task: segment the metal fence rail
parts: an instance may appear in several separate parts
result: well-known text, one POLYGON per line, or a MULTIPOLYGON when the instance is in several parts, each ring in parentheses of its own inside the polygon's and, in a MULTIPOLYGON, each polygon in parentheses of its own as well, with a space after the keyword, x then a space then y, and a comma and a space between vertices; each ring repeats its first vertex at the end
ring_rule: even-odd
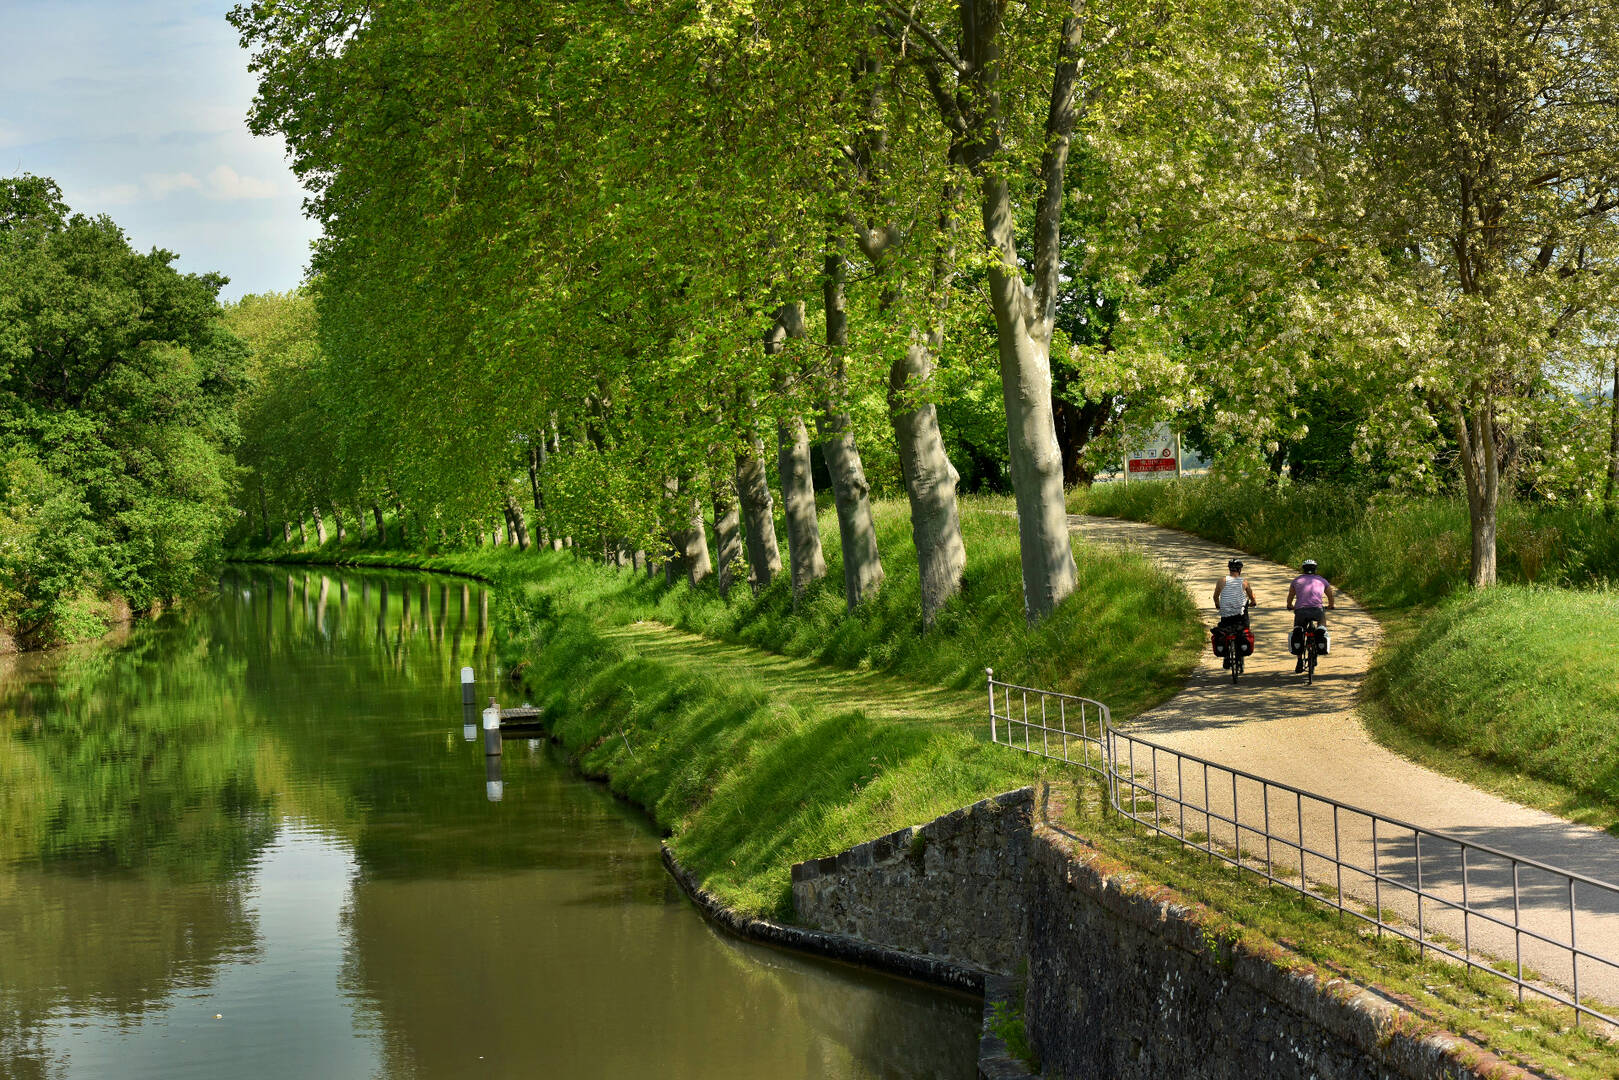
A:
POLYGON ((1102 778, 1112 810, 1209 857, 1281 885, 1415 945, 1421 956, 1430 951, 1515 985, 1520 1002, 1529 994, 1573 1009, 1576 1025, 1587 1016, 1619 1027, 1619 1018, 1596 1007, 1592 994, 1619 1001, 1619 958, 1602 946, 1619 940, 1619 886, 1391 817, 1153 743, 1113 728, 1106 705, 1087 699, 998 681, 987 670, 992 742, 1078 765, 1102 778))

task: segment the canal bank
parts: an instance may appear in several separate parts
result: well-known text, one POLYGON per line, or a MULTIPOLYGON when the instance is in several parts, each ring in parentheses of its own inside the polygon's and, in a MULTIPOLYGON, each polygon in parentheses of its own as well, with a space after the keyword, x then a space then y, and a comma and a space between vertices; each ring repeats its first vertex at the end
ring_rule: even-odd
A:
POLYGON ((26 657, 0 684, 0 1077, 374 1077, 672 1076, 923 1077, 972 1075, 980 1008, 974 999, 722 936, 698 917, 662 866, 657 835, 644 813, 576 775, 564 753, 542 738, 507 743, 500 801, 490 801, 482 745, 462 739, 458 669, 470 665, 488 686, 498 665, 477 583, 418 574, 236 568, 212 600, 133 628, 121 646, 26 657))
MULTIPOLYGON (((974 737, 980 724, 966 699, 968 728, 958 727, 950 693, 882 684, 867 673, 838 671, 707 639, 649 621, 617 591, 625 575, 579 566, 537 584, 532 565, 508 559, 484 564, 491 577, 508 576, 496 606, 502 662, 521 682, 517 695, 545 704, 551 731, 580 767, 655 814, 674 859, 743 926, 754 920, 801 928, 806 921, 792 903, 791 866, 865 847, 859 841, 940 816, 993 792, 1062 777, 1030 774, 1030 762, 974 737), (914 812, 915 786, 951 789, 954 800, 931 813, 914 812), (910 784, 883 785, 884 773, 905 770, 904 745, 925 765, 910 784), (831 842, 829 824, 856 820, 854 843, 831 842)), ((1409 1046, 1443 1046, 1447 1072, 1389 1071, 1381 1075, 1497 1075, 1519 1063, 1549 1076, 1611 1076, 1612 1048, 1543 1010, 1520 1009, 1494 987, 1470 984, 1442 965, 1372 939, 1294 897, 1207 866, 1202 860, 1131 833, 1085 798, 1075 798, 1055 823, 1120 872, 1105 875, 1103 893, 1129 880, 1139 909, 1201 912, 1188 926, 1228 942, 1230 953, 1213 952, 1205 988, 1227 987, 1236 954, 1274 974, 1272 985, 1330 987, 1329 1001, 1349 986, 1370 986, 1393 1011, 1360 1023, 1373 1041, 1409 1040, 1409 1046), (1500 1062, 1478 1049, 1493 1046, 1500 1062)), ((1151 1011, 1131 1010, 1110 1035, 1138 1047, 1184 1036, 1143 1027, 1151 1011)), ((1075 1013, 1030 1014, 1032 1043, 1077 1025, 1075 1013)), ((1045 989, 1068 1003, 1100 1000, 1081 983, 1056 983, 1045 989)), ((1110 971, 1132 971, 1140 949, 1123 946, 1110 971)), ((972 896, 977 886, 947 873, 940 886, 972 896)), ((899 942, 902 951, 941 958, 927 943, 899 942)), ((882 945, 881 933, 853 926, 854 936, 882 945)), ((1185 954, 1184 941, 1167 941, 1171 956, 1185 954)), ((1214 1056, 1232 1069, 1238 1058, 1214 1056)))

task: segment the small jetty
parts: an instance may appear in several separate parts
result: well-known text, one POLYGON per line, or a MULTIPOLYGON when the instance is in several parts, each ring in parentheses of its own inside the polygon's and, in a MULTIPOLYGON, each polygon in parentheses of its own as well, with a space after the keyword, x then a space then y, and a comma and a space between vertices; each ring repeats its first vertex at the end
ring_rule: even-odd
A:
POLYGON ((500 729, 502 733, 511 732, 529 732, 539 730, 542 724, 543 710, 538 707, 526 705, 518 707, 500 709, 500 729))

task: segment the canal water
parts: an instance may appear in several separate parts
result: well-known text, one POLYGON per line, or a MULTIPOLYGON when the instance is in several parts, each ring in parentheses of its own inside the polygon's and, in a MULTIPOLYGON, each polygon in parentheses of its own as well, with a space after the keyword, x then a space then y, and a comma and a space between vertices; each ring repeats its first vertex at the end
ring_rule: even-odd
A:
POLYGON ((234 1078, 647 1077, 967 1077, 973 1075, 978 1002, 732 939, 706 925, 661 869, 656 834, 638 812, 573 774, 544 741, 508 740, 494 790, 481 743, 464 739, 457 671, 467 664, 492 685, 488 598, 478 585, 422 575, 231 569, 213 601, 132 629, 119 644, 7 660, 0 668, 0 1077, 234 1078))

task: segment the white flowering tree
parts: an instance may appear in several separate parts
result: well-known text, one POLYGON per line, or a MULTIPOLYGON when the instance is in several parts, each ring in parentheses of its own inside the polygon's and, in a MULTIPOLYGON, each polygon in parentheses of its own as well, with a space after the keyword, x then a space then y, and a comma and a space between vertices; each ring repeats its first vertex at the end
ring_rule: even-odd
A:
POLYGON ((1548 387, 1571 387, 1597 363, 1616 296, 1614 262, 1619 255, 1619 9, 1608 3, 1556 0, 1519 5, 1484 0, 1405 0, 1382 5, 1288 4, 1272 20, 1283 81, 1272 131, 1288 133, 1272 145, 1277 174, 1294 178, 1284 214, 1294 247, 1344 269, 1341 292, 1315 306, 1339 324, 1337 357, 1359 358, 1366 378, 1385 389, 1367 437, 1397 444, 1426 428, 1442 430, 1454 443, 1471 519, 1471 584, 1489 586, 1496 578, 1496 525, 1504 455, 1512 439, 1529 427, 1548 387))

